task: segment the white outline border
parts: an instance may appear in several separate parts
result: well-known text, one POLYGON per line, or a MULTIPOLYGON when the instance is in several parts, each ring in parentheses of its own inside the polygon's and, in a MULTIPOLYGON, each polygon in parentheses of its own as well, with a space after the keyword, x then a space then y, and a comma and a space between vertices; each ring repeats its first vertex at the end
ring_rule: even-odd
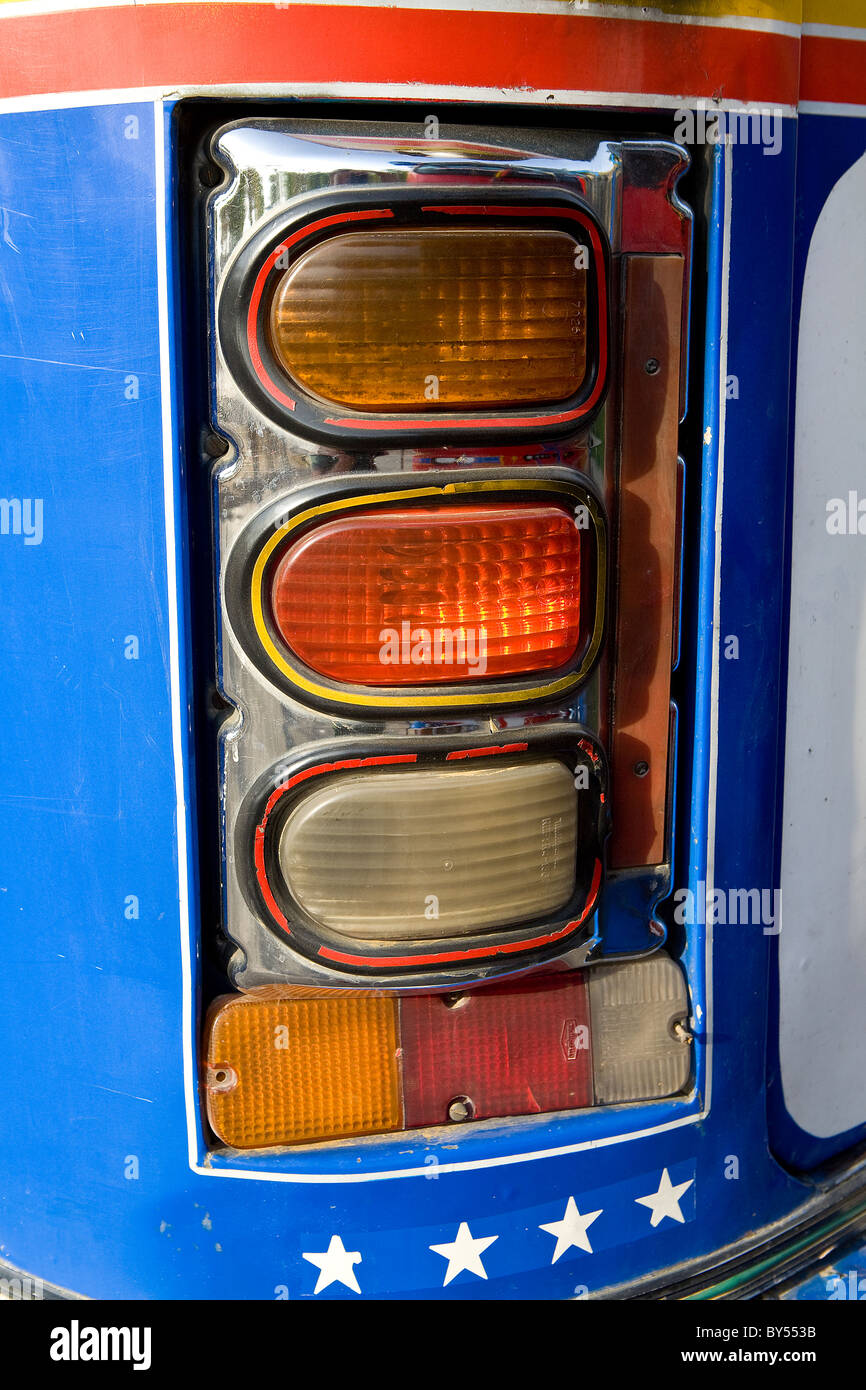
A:
POLYGON ((171 369, 167 239, 167 189, 164 104, 160 98, 153 102, 155 164, 154 168, 157 269, 157 292, 164 505, 168 601, 169 655, 172 745, 176 796, 177 855, 182 987, 182 1036, 184 1088, 190 1166, 195 1169, 198 1158, 197 1083, 195 1068, 192 957, 192 928, 189 897, 193 868, 190 858, 187 830, 187 764, 184 754, 185 719, 181 699, 180 631, 178 597, 178 548, 175 503, 176 476, 176 438, 171 369))
POLYGON ((17 96, 0 99, 0 114, 26 113, 91 106, 173 101, 188 97, 236 100, 269 98, 276 101, 289 98, 308 100, 331 99, 379 101, 400 100, 413 104, 429 101, 444 106, 461 103, 497 102, 510 105, 594 110, 608 108, 680 110, 697 108, 701 102, 709 111, 745 114, 762 113, 770 109, 785 118, 795 117, 798 109, 795 105, 760 103, 723 99, 708 106, 710 98, 693 94, 595 91, 589 89, 499 88, 417 83, 313 82, 305 83, 273 83, 190 85, 171 88, 149 86, 137 88, 105 89, 17 96))
MULTIPOLYGON (((724 196, 721 267, 718 374, 718 437, 716 441, 716 486, 714 532, 713 631, 710 703, 710 754, 708 766, 708 794, 706 840, 706 891, 710 902, 715 884, 715 865, 719 708, 722 533, 728 339, 730 252, 732 207, 732 146, 724 146, 724 196)), ((705 921, 705 968, 707 1055, 706 1112, 710 1111, 712 1092, 713 1028, 713 961, 714 927, 712 921, 705 921)))

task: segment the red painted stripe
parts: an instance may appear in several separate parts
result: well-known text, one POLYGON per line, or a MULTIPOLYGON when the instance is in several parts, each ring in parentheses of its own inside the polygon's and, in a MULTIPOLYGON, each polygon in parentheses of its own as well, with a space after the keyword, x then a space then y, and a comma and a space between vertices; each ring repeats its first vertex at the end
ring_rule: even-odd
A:
POLYGON ((263 830, 274 805, 289 789, 312 777, 331 772, 373 766, 379 766, 413 762, 417 761, 417 754, 407 754, 403 755, 389 755, 377 757, 348 759, 314 766, 303 771, 279 785, 271 795, 264 810, 261 826, 263 830))
POLYGON ((808 35, 803 36, 800 87, 800 100, 866 105, 866 40, 847 40, 808 35))
POLYGON ((286 918, 275 899, 267 876, 264 858, 265 822, 263 821, 256 829, 255 833, 254 856, 257 879, 267 906, 275 921, 290 935, 293 934, 286 918))
POLYGON ((453 751, 446 754, 446 761, 458 760, 483 756, 526 751, 529 745, 525 743, 515 743, 493 747, 488 746, 474 749, 453 751))
MULTIPOLYGON (((448 88, 455 85, 546 92, 557 89, 641 93, 669 93, 676 98, 720 95, 727 99, 795 104, 798 90, 799 44, 797 38, 754 30, 573 15, 399 10, 293 4, 282 10, 272 5, 223 3, 216 5, 145 5, 1 18, 0 97, 42 93, 147 86, 164 88, 249 83, 421 83, 448 88)), ((833 83, 822 99, 853 99, 835 96, 833 83)))
POLYGON ((275 805, 291 788, 312 777, 329 772, 372 766, 378 766, 417 761, 417 754, 387 755, 379 757, 349 759, 318 765, 302 771, 278 786, 271 794, 264 809, 260 823, 256 826, 254 840, 254 860, 257 880, 268 908, 277 923, 291 936, 291 929, 275 898, 268 879, 264 857, 265 834, 268 821, 275 805))

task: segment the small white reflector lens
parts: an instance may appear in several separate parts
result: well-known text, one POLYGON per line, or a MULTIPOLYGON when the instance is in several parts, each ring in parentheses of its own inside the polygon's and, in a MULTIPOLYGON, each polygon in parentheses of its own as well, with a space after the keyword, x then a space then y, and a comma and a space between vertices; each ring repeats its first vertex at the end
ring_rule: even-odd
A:
POLYGON ((576 889, 577 799, 572 772, 557 760, 444 769, 417 769, 331 776, 324 787, 306 796, 289 815, 279 840, 279 864, 290 894, 318 923, 351 937, 388 941, 445 937, 505 926, 554 912, 568 903, 576 889))
POLYGON ((656 955, 645 960, 625 964, 593 967, 589 972, 594 1082, 596 1102, 609 1104, 665 1097, 683 1090, 689 1079, 691 1067, 689 1039, 676 1024, 687 1025, 689 1007, 685 979, 679 967, 667 956, 656 955))

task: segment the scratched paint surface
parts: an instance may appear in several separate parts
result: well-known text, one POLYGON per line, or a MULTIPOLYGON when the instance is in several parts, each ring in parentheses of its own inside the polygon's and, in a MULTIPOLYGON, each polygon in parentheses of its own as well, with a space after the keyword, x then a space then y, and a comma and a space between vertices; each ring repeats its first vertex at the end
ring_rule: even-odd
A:
MULTIPOLYGON (((16 1255, 22 1228, 38 1261, 52 1265, 67 1237, 61 1229, 70 1206, 118 1203, 150 1225, 153 1189, 124 1177, 124 1155, 139 1155, 145 1172, 154 1165, 152 1135, 166 1125, 183 1124, 182 1105, 164 1083, 167 1051, 178 1048, 175 805, 169 726, 164 535, 156 298, 152 106, 134 106, 4 117, 0 123, 0 417, 3 421, 2 496, 41 517, 41 536, 20 534, 0 534, 0 658, 9 723, 0 782, 0 917, 7 978, 3 1028, 16 1055, 15 1076, 3 1082, 1 1256, 16 1255), (89 1173, 85 1191, 79 1187, 79 1165, 89 1173)), ((98 1236, 86 1223, 74 1238, 90 1245, 98 1236)))

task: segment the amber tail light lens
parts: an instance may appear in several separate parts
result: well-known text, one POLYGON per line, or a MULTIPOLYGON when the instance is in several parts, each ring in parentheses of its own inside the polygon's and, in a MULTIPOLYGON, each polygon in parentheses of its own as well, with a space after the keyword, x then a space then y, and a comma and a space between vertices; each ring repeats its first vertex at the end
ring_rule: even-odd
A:
POLYGON ((581 538, 586 535, 563 507, 516 503, 505 507, 475 506, 384 510, 340 518, 316 527, 287 549, 274 569, 270 590, 272 622, 286 647, 307 666, 335 681, 373 686, 415 686, 449 682, 490 681, 563 666, 573 660, 581 643, 581 538))
POLYGON ((587 363, 587 273, 579 244, 567 233, 553 230, 397 229, 359 232, 332 237, 302 254, 277 282, 269 309, 270 348, 285 373, 311 395, 342 406, 369 412, 425 412, 561 402, 577 394, 585 379, 587 363))
POLYGON ((401 1128, 402 1120, 397 1058, 397 1002, 392 999, 325 991, 298 991, 290 1001, 239 995, 218 1000, 208 1024, 206 1089, 208 1114, 213 1130, 236 1148, 251 1148, 361 1135, 401 1128))

